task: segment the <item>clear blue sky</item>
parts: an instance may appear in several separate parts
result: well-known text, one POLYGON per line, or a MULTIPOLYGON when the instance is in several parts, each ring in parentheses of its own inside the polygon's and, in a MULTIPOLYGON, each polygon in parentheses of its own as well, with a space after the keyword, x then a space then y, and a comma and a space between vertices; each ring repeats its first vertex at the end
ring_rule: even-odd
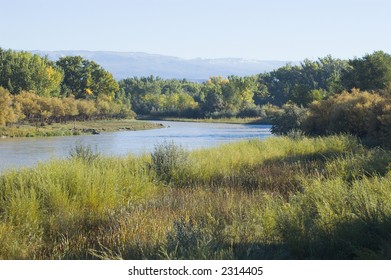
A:
POLYGON ((190 58, 200 57, 205 58, 238 57, 251 59, 300 60, 307 58, 315 59, 329 54, 341 58, 350 58, 381 50, 391 53, 391 0, 330 0, 326 1, 302 0, 148 0, 0 0, 0 48, 24 50, 79 50, 136 51, 190 58))

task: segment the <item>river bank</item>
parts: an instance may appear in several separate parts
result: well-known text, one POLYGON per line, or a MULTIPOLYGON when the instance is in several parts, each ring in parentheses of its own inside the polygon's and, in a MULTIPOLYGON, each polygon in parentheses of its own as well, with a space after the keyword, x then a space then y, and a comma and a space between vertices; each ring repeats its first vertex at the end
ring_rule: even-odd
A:
POLYGON ((195 118, 197 119, 192 118, 188 118, 166 117, 144 116, 141 116, 137 118, 140 120, 152 120, 165 121, 184 122, 188 122, 209 123, 217 123, 238 124, 249 124, 270 125, 271 121, 267 119, 263 118, 235 118, 237 117, 229 118, 195 118))
MULTIPOLYGON (((160 129, 147 129, 131 131, 127 130, 128 126, 120 126, 121 122, 117 123, 116 129, 123 129, 119 131, 107 132, 114 127, 106 127, 105 132, 98 135, 89 134, 70 137, 19 137, 0 139, 0 174, 2 169, 16 168, 24 166, 32 166, 39 162, 46 161, 53 157, 64 158, 68 156, 68 151, 76 145, 88 145, 95 149, 100 153, 107 155, 125 155, 130 153, 138 155, 145 153, 151 152, 156 144, 166 141, 173 141, 178 144, 191 150, 206 147, 216 146, 222 143, 230 142, 242 139, 271 137, 270 126, 262 125, 223 124, 185 122, 154 121, 145 121, 145 123, 154 125, 158 123, 158 127, 165 127, 160 129)), ((89 126, 90 129, 97 129, 106 126, 114 125, 112 122, 100 122, 93 126, 89 126)), ((135 122, 141 124, 144 122, 135 122)))
POLYGON ((131 131, 153 129, 162 128, 163 125, 155 123, 136 120, 121 119, 121 120, 113 119, 115 120, 103 120, 81 121, 62 123, 55 123, 41 126, 30 124, 23 124, 4 127, 0 127, 0 138, 17 137, 34 137, 57 136, 67 136, 89 134, 98 134, 102 132, 110 132, 126 130, 131 131))
POLYGON ((107 157, 82 148, 66 159, 49 161, 30 168, 9 171, 0 176, 0 259, 251 259, 390 259, 391 206, 388 202, 391 195, 391 152, 385 150, 364 148, 355 138, 346 136, 329 136, 331 137, 301 138, 275 137, 263 140, 254 139, 186 153, 181 147, 168 144, 159 145, 151 154, 141 156, 107 157))

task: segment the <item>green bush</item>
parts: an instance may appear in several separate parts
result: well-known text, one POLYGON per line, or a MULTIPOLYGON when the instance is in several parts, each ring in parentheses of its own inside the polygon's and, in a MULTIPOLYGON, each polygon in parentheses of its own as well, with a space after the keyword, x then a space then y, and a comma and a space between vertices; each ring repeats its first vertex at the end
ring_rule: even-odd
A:
POLYGON ((92 149, 90 145, 86 146, 85 146, 78 144, 71 148, 71 149, 69 153, 69 157, 72 159, 76 159, 84 161, 88 163, 92 163, 95 160, 100 156, 100 153, 95 150, 95 151, 92 149))
POLYGON ((188 152, 182 147, 177 145, 173 142, 163 142, 163 143, 155 145, 154 151, 151 154, 152 162, 152 166, 156 173, 158 178, 169 183, 173 180, 179 179, 178 178, 186 167, 188 162, 188 152))
POLYGON ((300 107, 294 104, 287 103, 283 106, 281 111, 277 112, 271 117, 272 122, 272 126, 271 130, 273 134, 284 135, 288 134, 291 130, 300 130, 303 124, 306 120, 308 116, 308 109, 304 108, 305 107, 300 107))

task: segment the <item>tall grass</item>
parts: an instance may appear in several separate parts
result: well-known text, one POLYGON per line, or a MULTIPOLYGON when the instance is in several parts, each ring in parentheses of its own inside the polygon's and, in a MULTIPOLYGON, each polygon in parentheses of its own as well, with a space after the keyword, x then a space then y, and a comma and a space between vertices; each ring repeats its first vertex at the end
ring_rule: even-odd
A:
POLYGON ((356 139, 348 136, 333 136, 324 138, 288 137, 271 138, 266 140, 248 140, 215 148, 188 152, 170 143, 159 145, 152 154, 138 157, 103 157, 84 147, 72 150, 74 156, 66 160, 53 160, 33 168, 9 171, 0 176, 0 258, 7 259, 271 259, 391 259, 391 151, 379 149, 368 149, 361 146, 356 139))

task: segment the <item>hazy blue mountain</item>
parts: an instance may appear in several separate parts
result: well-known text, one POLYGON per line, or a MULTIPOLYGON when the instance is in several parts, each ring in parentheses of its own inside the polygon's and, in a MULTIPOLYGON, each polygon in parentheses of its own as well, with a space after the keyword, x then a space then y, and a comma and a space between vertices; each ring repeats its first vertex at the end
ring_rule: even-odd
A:
POLYGON ((93 60, 112 73, 117 80, 129 77, 155 75, 167 79, 172 78, 181 79, 185 78, 194 81, 201 81, 206 80, 211 76, 224 76, 233 75, 244 76, 262 73, 276 69, 288 63, 287 61, 272 61, 248 60, 237 58, 205 59, 198 58, 192 59, 184 59, 176 57, 144 53, 140 52, 119 52, 97 51, 31 51, 40 55, 47 55, 51 60, 56 60, 63 56, 81 56, 86 59, 93 60))

